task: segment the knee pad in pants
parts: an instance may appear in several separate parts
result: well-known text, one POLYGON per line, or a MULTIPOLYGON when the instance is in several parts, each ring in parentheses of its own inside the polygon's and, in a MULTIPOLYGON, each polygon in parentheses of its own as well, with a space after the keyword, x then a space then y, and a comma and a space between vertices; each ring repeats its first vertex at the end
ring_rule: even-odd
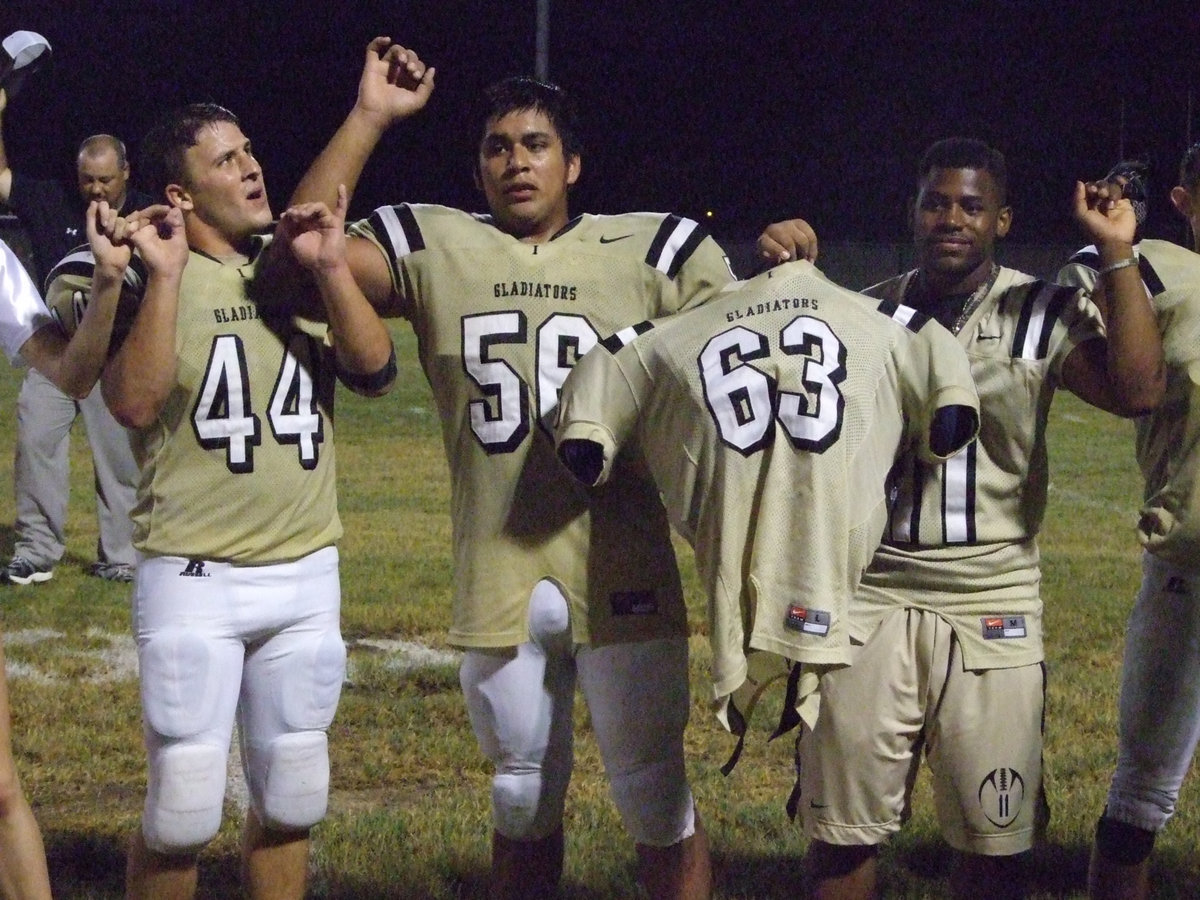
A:
POLYGON ((253 802, 263 824, 267 829, 287 831, 308 829, 322 820, 327 810, 329 783, 329 762, 327 737, 323 731, 307 731, 276 736, 265 748, 258 750, 245 746, 247 777, 253 802))
POLYGON ((687 783, 681 760, 670 758, 651 763, 638 769, 611 775, 611 791, 626 828, 637 844, 658 847, 668 847, 695 834, 694 800, 687 783))
POLYGON ((179 743, 162 747, 152 756, 149 789, 145 803, 142 828, 146 846, 154 852, 170 855, 176 855, 196 852, 215 836, 220 826, 226 778, 226 750, 212 745, 179 743))
POLYGON ((521 771, 498 772, 493 778, 492 791, 494 826, 497 832, 510 840, 527 841, 539 840, 549 835, 558 828, 562 820, 565 790, 552 789, 552 785, 544 784, 543 772, 534 769, 525 769, 521 771))

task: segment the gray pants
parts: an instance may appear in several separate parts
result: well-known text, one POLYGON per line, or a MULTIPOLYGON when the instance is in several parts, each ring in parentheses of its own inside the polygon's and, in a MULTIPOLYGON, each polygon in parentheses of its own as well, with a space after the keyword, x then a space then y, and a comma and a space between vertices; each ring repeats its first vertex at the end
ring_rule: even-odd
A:
POLYGON ((1125 636, 1119 703, 1119 756, 1107 798, 1106 817, 1147 830, 1159 832, 1174 813, 1183 780, 1191 767, 1200 739, 1200 569, 1176 566, 1148 553, 1143 553, 1143 578, 1131 611, 1125 636))
POLYGON ((99 533, 97 556, 102 563, 135 565, 130 511, 134 503, 139 474, 126 429, 117 423, 104 404, 99 384, 84 401, 76 401, 32 368, 25 376, 17 401, 17 441, 14 474, 14 487, 17 513, 14 555, 21 555, 39 567, 52 567, 62 558, 65 547, 65 527, 69 490, 69 433, 77 415, 82 413, 93 457, 99 533))

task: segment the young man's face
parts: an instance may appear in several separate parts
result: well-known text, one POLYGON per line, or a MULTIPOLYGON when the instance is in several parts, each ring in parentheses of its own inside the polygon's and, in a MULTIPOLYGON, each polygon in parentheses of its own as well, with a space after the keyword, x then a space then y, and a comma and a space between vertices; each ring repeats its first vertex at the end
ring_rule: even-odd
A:
POLYGON ((112 208, 119 209, 124 202, 129 172, 128 166, 120 167, 116 150, 111 147, 106 147, 95 153, 82 152, 77 161, 77 182, 80 195, 85 204, 95 200, 106 200, 112 208))
POLYGON ((580 170, 579 156, 566 157, 561 139, 544 112, 534 109, 512 111, 489 122, 480 144, 477 165, 477 183, 485 195, 490 211, 501 229, 523 240, 538 242, 547 240, 568 222, 568 189, 577 180, 580 170))
POLYGON ((919 267, 932 284, 943 286, 952 291, 971 290, 986 277, 994 258, 995 241, 1006 234, 1011 223, 1011 208, 1002 205, 998 187, 990 172, 978 169, 939 169, 932 169, 921 181, 913 215, 913 233, 919 267))
MULTIPOLYGON (((195 227, 208 233, 220 241, 235 245, 271 224, 272 218, 260 165, 252 154, 250 143, 238 126, 230 122, 221 121, 207 125, 199 132, 196 143, 185 152, 183 185, 173 187, 172 200, 195 220, 195 227)), ((192 227, 189 227, 189 242, 193 241, 192 227)))

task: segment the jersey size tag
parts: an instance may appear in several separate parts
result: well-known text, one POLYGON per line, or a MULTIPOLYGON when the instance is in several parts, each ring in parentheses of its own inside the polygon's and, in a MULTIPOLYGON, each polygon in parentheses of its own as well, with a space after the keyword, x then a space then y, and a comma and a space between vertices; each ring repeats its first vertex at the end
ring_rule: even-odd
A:
POLYGON ((659 613, 657 597, 654 591, 647 590, 645 591, 635 591, 615 592, 610 595, 610 602, 614 616, 637 615, 653 615, 659 613))
POLYGON ((1027 631, 1023 614, 1013 616, 990 616, 981 618, 982 630, 982 635, 985 640, 1023 638, 1027 636, 1027 631))
POLYGON ((828 635, 831 625, 831 612, 793 605, 788 608, 785 618, 784 624, 786 628, 809 634, 828 635))

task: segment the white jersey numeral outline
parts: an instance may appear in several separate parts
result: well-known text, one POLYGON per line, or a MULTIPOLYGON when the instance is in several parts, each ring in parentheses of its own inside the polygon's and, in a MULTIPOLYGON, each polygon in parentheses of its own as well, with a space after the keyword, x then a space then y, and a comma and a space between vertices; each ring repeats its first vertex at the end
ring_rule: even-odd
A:
POLYGON ((838 386, 846 379, 846 347, 825 321, 809 316, 801 316, 789 323, 781 332, 781 348, 785 354, 803 356, 805 360, 801 380, 806 389, 804 393, 780 392, 778 414, 780 421, 795 447, 811 452, 823 452, 840 437, 845 405, 845 399, 838 386))
MULTIPOLYGON (((513 452, 530 433, 530 389, 515 368, 504 359, 492 359, 491 348, 496 345, 527 343, 528 331, 525 315, 520 310, 463 316, 462 322, 462 356, 465 373, 485 397, 468 402, 471 429, 488 454, 513 452)), ((600 335, 586 318, 580 315, 555 313, 537 326, 535 356, 537 386, 535 402, 539 423, 548 431, 553 428, 553 417, 565 379, 577 361, 599 343, 600 335)))
POLYGON ((303 335, 294 335, 290 341, 273 389, 268 411, 268 418, 275 440, 282 445, 293 444, 298 447, 300 466, 306 470, 315 469, 319 459, 319 447, 324 439, 323 418, 320 411, 311 371, 316 366, 312 358, 312 341, 303 335))
POLYGON ((484 395, 483 399, 471 400, 468 405, 471 428, 487 453, 513 452, 529 433, 529 400, 525 384, 515 370, 505 361, 491 359, 490 350, 493 345, 524 343, 528 335, 524 313, 519 311, 464 316, 462 320, 462 358, 466 374, 484 395))
MULTIPOLYGON (((261 420, 252 410, 248 367, 241 338, 236 335, 216 335, 213 340, 201 390, 192 413, 192 424, 198 442, 203 449, 225 451, 227 468, 234 474, 251 473, 254 468, 254 448, 262 443, 261 420)), ((268 416, 275 439, 279 444, 294 444, 298 447, 299 463, 306 470, 314 469, 319 461, 319 448, 324 438, 323 417, 320 412, 310 366, 302 362, 313 359, 311 339, 301 335, 294 335, 282 360, 268 407, 268 416)))
POLYGON ((800 380, 805 391, 781 391, 775 379, 751 364, 770 355, 768 337, 739 325, 711 337, 697 358, 706 403, 723 442, 747 456, 773 444, 777 420, 795 448, 811 452, 823 452, 840 437, 845 402, 839 386, 845 378, 845 346, 824 321, 808 316, 799 316, 780 331, 780 349, 786 354, 804 357, 800 380))
POLYGON ((558 405, 562 387, 567 376, 576 363, 599 343, 600 336, 585 317, 573 314, 556 314, 548 318, 538 329, 537 340, 537 368, 539 421, 549 434, 554 428, 553 414, 558 405))

